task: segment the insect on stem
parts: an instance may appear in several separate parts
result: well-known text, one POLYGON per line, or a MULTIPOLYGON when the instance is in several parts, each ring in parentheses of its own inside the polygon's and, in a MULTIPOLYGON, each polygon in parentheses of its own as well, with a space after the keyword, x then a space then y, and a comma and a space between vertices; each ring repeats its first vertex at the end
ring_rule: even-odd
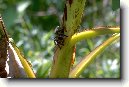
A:
POLYGON ((64 46, 64 41, 66 40, 64 40, 67 36, 68 38, 68 36, 64 34, 64 29, 59 26, 58 25, 55 29, 55 36, 54 41, 55 45, 56 45, 61 49, 62 46, 64 46))

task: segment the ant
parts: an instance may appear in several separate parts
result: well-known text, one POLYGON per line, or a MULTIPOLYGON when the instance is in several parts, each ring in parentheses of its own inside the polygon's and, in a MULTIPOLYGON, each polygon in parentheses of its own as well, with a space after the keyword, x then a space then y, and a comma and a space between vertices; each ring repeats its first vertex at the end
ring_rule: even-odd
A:
POLYGON ((55 45, 59 45, 57 46, 61 49, 62 46, 64 46, 64 40, 67 36, 68 38, 68 36, 64 34, 64 29, 59 26, 58 25, 55 29, 55 36, 54 41, 55 45))

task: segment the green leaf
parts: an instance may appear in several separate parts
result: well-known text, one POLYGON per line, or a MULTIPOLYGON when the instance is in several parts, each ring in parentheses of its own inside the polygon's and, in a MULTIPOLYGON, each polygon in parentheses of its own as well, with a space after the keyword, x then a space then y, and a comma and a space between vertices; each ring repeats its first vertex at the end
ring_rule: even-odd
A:
POLYGON ((14 6, 8 6, 8 8, 2 13, 3 19, 5 23, 7 29, 11 29, 9 28, 14 24, 16 19, 17 19, 18 15, 17 10, 16 12, 16 7, 14 6))
POLYGON ((112 10, 114 11, 120 8, 120 0, 112 0, 112 10))
POLYGON ((36 73, 36 77, 39 78, 47 78, 48 76, 49 70, 51 66, 51 64, 52 63, 48 62, 46 63, 45 63, 40 66, 39 67, 36 73))

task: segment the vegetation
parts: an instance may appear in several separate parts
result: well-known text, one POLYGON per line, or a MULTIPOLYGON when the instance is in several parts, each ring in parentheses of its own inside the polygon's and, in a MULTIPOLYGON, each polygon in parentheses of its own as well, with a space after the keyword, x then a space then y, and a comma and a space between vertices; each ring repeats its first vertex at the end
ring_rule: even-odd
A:
MULTIPOLYGON (((3 18, 8 33, 10 37, 14 40, 15 44, 11 44, 16 51, 17 47, 23 52, 24 56, 27 60, 31 62, 33 71, 35 72, 37 78, 68 78, 66 77, 75 78, 120 78, 120 44, 119 35, 120 29, 119 27, 120 23, 120 19, 119 0, 117 4, 113 4, 115 0, 86 0, 82 0, 84 3, 81 5, 74 3, 68 6, 68 2, 73 1, 74 0, 67 0, 66 7, 65 6, 65 0, 60 0, 60 2, 57 0, 1 0, 0 5, 0 12, 3 18), (65 23, 66 29, 69 31, 64 33, 69 37, 65 41, 65 45, 61 47, 61 50, 57 45, 55 48, 54 39, 54 31, 56 26, 60 26, 65 23), (77 5, 80 6, 79 12, 79 16, 77 18, 77 24, 72 23, 73 19, 72 18, 73 13, 72 12, 77 5), (70 10, 67 10, 67 20, 63 21, 62 18, 65 14, 66 8, 70 10), (71 61, 73 61, 74 53, 76 54, 75 61, 71 68, 71 61), (89 62, 82 63, 79 61, 89 58, 89 62), (78 66, 82 68, 79 72, 78 66), (53 62, 53 55, 55 59, 53 62), (84 15, 81 17, 81 13, 84 15), (114 40, 115 42, 111 44, 114 40), (96 55, 94 56, 94 52, 96 55), (17 46, 16 48, 15 43, 17 46), (76 52, 75 50, 76 47, 76 52), (70 13, 71 10, 71 14, 70 13)), ((21 55, 18 49, 19 55, 21 55)))

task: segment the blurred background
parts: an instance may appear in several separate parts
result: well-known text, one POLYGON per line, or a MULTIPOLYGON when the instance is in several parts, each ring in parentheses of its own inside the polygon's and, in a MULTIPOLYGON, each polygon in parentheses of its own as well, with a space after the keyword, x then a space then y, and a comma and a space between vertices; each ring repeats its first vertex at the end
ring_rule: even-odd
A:
MULTIPOLYGON (((55 27, 60 25, 61 17, 63 14, 65 0, 0 0, 0 13, 2 16, 7 29, 7 31, 9 35, 14 41, 19 48, 23 53, 28 60, 32 63, 32 66, 38 78, 48 78, 53 58, 54 50, 54 40, 53 42, 54 35, 54 31, 55 27)), ((102 26, 120 26, 120 9, 115 9, 115 5, 113 5, 111 0, 87 0, 82 20, 82 23, 79 29, 79 31, 83 31, 85 27, 86 28, 90 28, 102 26)), ((92 64, 89 65, 81 75, 80 78, 120 78, 120 40, 117 40, 100 54, 92 64)), ((103 42, 112 35, 105 35, 93 38, 84 40, 76 44, 76 58, 75 65, 86 55, 103 42)), ((113 0, 113 1, 117 1, 118 0, 113 0)))

